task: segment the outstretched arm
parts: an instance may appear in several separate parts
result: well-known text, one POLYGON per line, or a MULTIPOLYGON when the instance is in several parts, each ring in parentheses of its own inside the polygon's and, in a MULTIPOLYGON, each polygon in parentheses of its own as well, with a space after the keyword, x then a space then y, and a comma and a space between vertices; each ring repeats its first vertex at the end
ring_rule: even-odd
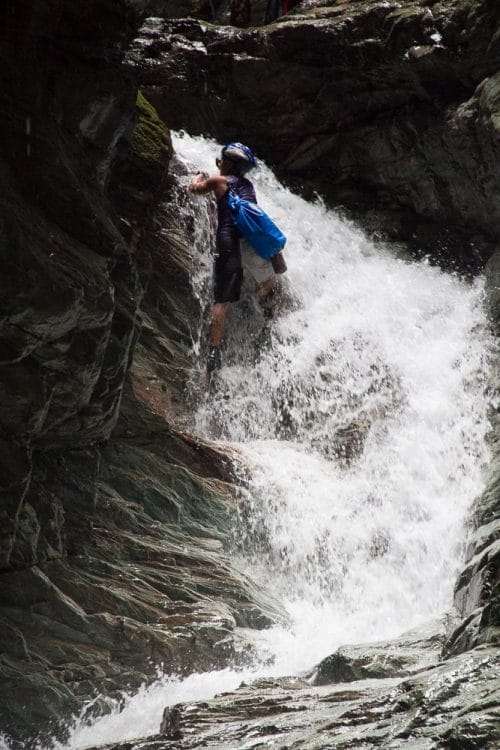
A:
POLYGON ((227 181, 225 177, 218 175, 210 177, 205 173, 198 173, 193 179, 188 187, 189 191, 198 194, 205 194, 214 191, 216 198, 222 197, 228 188, 227 181))

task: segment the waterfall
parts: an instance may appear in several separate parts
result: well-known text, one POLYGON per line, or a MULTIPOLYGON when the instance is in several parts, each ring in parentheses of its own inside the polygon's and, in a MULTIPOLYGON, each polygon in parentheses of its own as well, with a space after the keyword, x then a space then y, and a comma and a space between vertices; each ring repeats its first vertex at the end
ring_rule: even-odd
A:
MULTIPOLYGON (((290 623, 254 635, 262 654, 262 664, 243 672, 228 669, 179 681, 165 676, 129 700, 122 713, 103 718, 90 727, 76 726, 68 746, 73 749, 157 732, 163 706, 181 701, 201 699, 235 687, 249 675, 298 674, 343 644, 388 638, 441 614, 451 607, 453 586, 463 557, 468 511, 482 488, 482 473, 488 457, 484 436, 487 430, 485 380, 490 343, 483 305, 483 280, 466 281, 424 262, 415 262, 367 237, 359 228, 326 208, 320 199, 310 203, 286 190, 263 164, 252 175, 259 201, 287 235, 286 305, 271 322, 263 317, 248 282, 241 301, 232 306, 225 335, 224 364, 211 397, 201 392, 196 379, 192 387, 197 406, 190 429, 205 437, 235 446, 251 471, 240 491, 234 550, 238 567, 266 586, 285 605, 290 623)), ((177 133, 173 140, 178 156, 192 173, 200 169, 213 173, 220 146, 208 140, 177 133)), ((198 196, 201 233, 194 249, 193 283, 205 299, 210 287, 210 213, 206 209, 206 197, 198 196)), ((203 369, 202 331, 193 348, 194 368, 203 369)))
MULTIPOLYGON (((287 665, 293 671, 347 641, 389 637, 440 613, 449 606, 461 556, 467 510, 482 486, 482 469, 486 459, 484 378, 487 335, 482 307, 482 281, 469 284, 430 265, 397 258, 320 203, 310 204, 283 188, 264 166, 254 174, 259 200, 287 234, 288 283, 297 302, 269 325, 247 299, 231 309, 224 365, 215 395, 204 402, 195 417, 198 432, 237 444, 252 467, 252 479, 242 498, 245 522, 241 529, 241 565, 269 586, 287 604, 294 626, 306 639, 304 662, 287 665), (342 454, 351 444, 353 434, 355 455, 350 462, 342 454), (306 636, 314 626, 316 644, 306 636), (264 337, 255 333, 258 327, 267 329, 264 337)), ((177 149, 187 160, 209 169, 219 148, 216 144, 185 136, 176 140, 177 149)), ((297 643, 290 649, 298 659, 297 643)))

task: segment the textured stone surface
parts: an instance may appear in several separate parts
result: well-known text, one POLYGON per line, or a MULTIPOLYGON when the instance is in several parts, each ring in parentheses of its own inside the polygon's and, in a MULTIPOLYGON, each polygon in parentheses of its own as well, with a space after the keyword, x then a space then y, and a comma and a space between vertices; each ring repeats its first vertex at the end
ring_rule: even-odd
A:
MULTIPOLYGON (((468 540, 466 564, 456 584, 455 603, 464 619, 450 637, 445 647, 445 654, 459 653, 484 642, 500 643, 500 414, 499 409, 500 373, 497 365, 492 368, 489 386, 492 393, 492 406, 490 411, 491 431, 489 436, 492 458, 488 471, 485 491, 474 505, 473 528, 468 540)), ((492 328, 498 340, 500 332, 500 253, 498 249, 488 264, 486 271, 489 310, 492 328)))
POLYGON ((379 747, 388 750, 473 750, 480 748, 495 750, 500 740, 498 709, 500 682, 498 678, 498 653, 490 649, 478 649, 442 664, 438 664, 410 678, 371 679, 333 686, 312 687, 299 678, 281 678, 274 680, 259 680, 232 693, 224 694, 204 703, 175 706, 175 721, 163 721, 164 734, 144 740, 108 746, 107 750, 183 750, 199 748, 218 750, 273 747, 279 750, 371 750, 379 747))
POLYGON ((142 3, 123 0, 96 0, 81 8, 54 1, 41 4, 19 2, 2 5, 0 29, 4 115, 2 119, 0 252, 2 257, 1 379, 0 630, 0 728, 23 748, 31 746, 37 733, 46 738, 90 697, 133 688, 156 675, 157 666, 183 674, 250 658, 252 652, 235 632, 237 626, 262 627, 281 615, 272 602, 234 570, 226 551, 233 500, 227 481, 231 473, 216 450, 175 433, 165 419, 180 409, 192 337, 189 319, 199 319, 200 311, 189 284, 190 250, 189 205, 179 219, 179 189, 175 174, 167 174, 172 150, 168 131, 122 63, 124 49, 140 23, 142 3))
POLYGON ((411 240, 417 251, 452 255, 473 264, 492 253, 491 243, 499 237, 499 123, 498 72, 500 65, 499 17, 496 0, 449 0, 398 3, 364 0, 357 2, 305 3, 288 17, 266 27, 246 31, 214 27, 187 20, 147 23, 135 54, 148 95, 172 127, 215 136, 222 141, 238 138, 251 144, 264 159, 278 168, 282 175, 307 195, 317 191, 334 203, 354 209, 363 216, 376 210, 386 235, 411 240), (462 248, 457 247, 456 237, 462 236, 462 248))
MULTIPOLYGON (((167 0, 150 0, 148 7, 148 15, 163 18, 174 18, 191 17, 219 24, 231 24, 230 4, 224 0, 167 0)), ((260 25, 264 23, 267 0, 252 0, 250 10, 250 26, 260 25)))
MULTIPOLYGON (((36 563, 51 555, 50 544, 30 542, 30 553, 22 539, 36 523, 33 513, 33 474, 45 449, 79 450, 108 437, 117 417, 122 386, 137 328, 135 318, 141 291, 135 265, 112 219, 112 210, 105 197, 105 186, 117 141, 133 128, 135 92, 131 80, 120 72, 117 43, 124 43, 140 17, 128 10, 115 31, 114 27, 126 4, 102 3, 100 35, 92 36, 94 2, 81 17, 53 2, 33 9, 30 2, 3 5, 1 52, 5 112, 1 124, 2 158, 0 166, 2 223, 0 228, 2 263, 2 405, 1 428, 6 444, 1 458, 9 468, 5 476, 7 518, 1 526, 2 569, 36 563), (81 58, 79 68, 69 68, 77 29, 80 36, 81 58), (51 36, 55 17, 59 19, 58 36, 51 36)), ((91 471, 96 459, 81 456, 86 470, 91 471)))
POLYGON ((450 623, 443 622, 429 623, 427 627, 418 628, 392 640, 378 643, 346 646, 324 659, 308 676, 308 680, 316 685, 332 684, 340 682, 352 682, 363 679, 405 676, 422 671, 438 662, 450 623))
MULTIPOLYGON (((377 227, 382 209, 394 236, 428 237, 435 246, 436 226, 450 222, 468 235, 468 261, 498 236, 498 9, 495 1, 307 3, 300 12, 265 29, 242 32, 184 20, 171 24, 152 20, 124 66, 123 57, 149 4, 138 0, 92 0, 84 4, 15 0, 0 9, 0 72, 4 107, 0 127, 1 378, 0 455, 0 727, 27 749, 27 736, 57 732, 56 725, 95 694, 113 695, 151 678, 158 663, 182 674, 252 657, 237 626, 261 628, 282 616, 279 606, 233 569, 226 550, 232 509, 231 468, 218 449, 172 430, 168 420, 185 409, 184 390, 189 364, 190 322, 202 312, 189 287, 189 247, 192 236, 189 202, 179 187, 168 132, 150 99, 173 126, 225 137, 244 137, 306 193, 319 189, 332 201, 372 210, 377 227), (139 98, 134 74, 145 83, 139 98)), ((492 413, 494 458, 487 490, 477 504, 466 566, 457 584, 457 603, 464 618, 445 643, 446 663, 431 667, 443 633, 410 648, 409 643, 344 649, 319 669, 324 680, 354 678, 350 686, 312 687, 297 679, 262 682, 216 701, 180 709, 165 720, 165 736, 140 747, 254 747, 278 738, 275 747, 401 747, 455 749, 497 746, 493 644, 498 626, 498 416, 492 413), (359 680, 376 673, 379 681, 359 680)), ((498 327, 498 253, 488 264, 492 321, 498 327)), ((351 452, 362 443, 364 424, 345 427, 351 452)))

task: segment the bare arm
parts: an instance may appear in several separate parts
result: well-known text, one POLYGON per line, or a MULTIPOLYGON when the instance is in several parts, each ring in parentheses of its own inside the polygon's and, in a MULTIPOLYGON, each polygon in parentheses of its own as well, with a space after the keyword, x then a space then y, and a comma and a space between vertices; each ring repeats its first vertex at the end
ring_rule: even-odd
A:
POLYGON ((204 173, 199 173, 194 178, 188 187, 189 191, 198 194, 205 194, 211 192, 215 193, 216 198, 222 197, 228 189, 227 181, 225 177, 218 175, 210 177, 204 173))

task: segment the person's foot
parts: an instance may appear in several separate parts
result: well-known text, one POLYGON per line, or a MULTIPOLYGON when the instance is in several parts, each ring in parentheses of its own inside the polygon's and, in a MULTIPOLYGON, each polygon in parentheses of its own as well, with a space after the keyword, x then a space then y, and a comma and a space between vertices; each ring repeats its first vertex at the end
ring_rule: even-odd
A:
POLYGON ((207 374, 209 378, 215 371, 220 369, 222 365, 220 347, 212 346, 210 348, 207 360, 207 374))

